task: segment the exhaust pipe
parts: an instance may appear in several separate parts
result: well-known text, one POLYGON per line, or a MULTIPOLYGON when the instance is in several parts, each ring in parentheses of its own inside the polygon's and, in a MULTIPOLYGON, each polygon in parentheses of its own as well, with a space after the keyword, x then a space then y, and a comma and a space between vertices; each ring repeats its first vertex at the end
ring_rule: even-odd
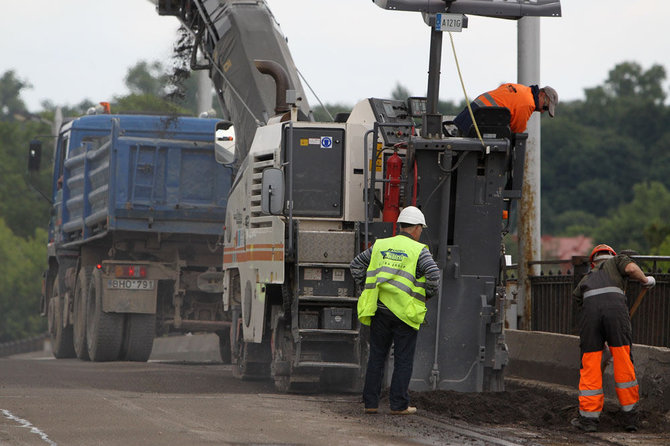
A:
POLYGON ((288 76, 286 70, 277 62, 269 60, 254 60, 255 65, 259 72, 270 75, 274 79, 276 88, 276 95, 275 114, 282 114, 291 110, 290 109, 286 101, 286 92, 288 88, 288 76))

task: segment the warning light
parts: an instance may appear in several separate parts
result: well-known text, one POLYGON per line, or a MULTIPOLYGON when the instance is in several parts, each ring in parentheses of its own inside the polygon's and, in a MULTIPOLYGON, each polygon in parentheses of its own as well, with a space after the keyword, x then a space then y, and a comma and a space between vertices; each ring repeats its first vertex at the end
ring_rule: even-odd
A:
POLYGON ((503 220, 507 220, 509 216, 509 212, 507 210, 503 210, 502 216, 503 220))
POLYGON ((128 265, 116 265, 115 268, 115 277, 120 278, 146 278, 146 266, 128 265))

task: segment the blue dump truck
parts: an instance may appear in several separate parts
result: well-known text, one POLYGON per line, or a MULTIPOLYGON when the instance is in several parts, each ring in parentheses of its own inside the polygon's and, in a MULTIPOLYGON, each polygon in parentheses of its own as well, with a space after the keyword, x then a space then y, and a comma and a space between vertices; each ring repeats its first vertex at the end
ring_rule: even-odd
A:
MULTIPOLYGON (((61 126, 54 152, 52 213, 48 233, 48 268, 44 275, 41 311, 47 318, 55 358, 77 357, 83 360, 102 361, 124 360, 145 361, 149 358, 155 336, 173 332, 214 332, 220 336, 224 361, 229 360, 230 323, 222 309, 222 235, 227 199, 232 180, 232 168, 217 161, 215 153, 215 131, 229 129, 230 123, 215 119, 106 114, 82 116, 61 126)), ((42 146, 31 143, 28 168, 38 169, 42 146)))

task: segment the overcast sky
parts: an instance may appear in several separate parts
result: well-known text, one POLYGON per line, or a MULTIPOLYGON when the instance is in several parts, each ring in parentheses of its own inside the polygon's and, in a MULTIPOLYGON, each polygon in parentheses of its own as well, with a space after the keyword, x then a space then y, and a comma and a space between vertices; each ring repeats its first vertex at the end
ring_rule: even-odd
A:
MULTIPOLYGON (((31 111, 38 111, 44 99, 58 104, 76 104, 85 99, 100 101, 128 93, 123 80, 128 68, 139 61, 158 61, 169 64, 178 25, 176 17, 159 17, 152 2, 145 0, 23 0, 7 2, 0 17, 0 74, 13 69, 19 78, 30 83, 32 88, 24 91, 23 97, 31 111)), ((289 43, 296 65, 324 102, 352 104, 365 97, 388 97, 399 82, 415 95, 426 95, 429 41, 429 30, 418 13, 384 11, 369 0, 267 0, 289 43)), ((561 0, 563 17, 541 19, 541 84, 553 86, 564 100, 583 98, 583 89, 601 84, 616 64, 625 61, 639 62, 645 70, 657 63, 670 70, 670 41, 666 29, 670 12, 670 0, 561 0)), ((500 82, 517 81, 517 22, 471 16, 468 29, 452 34, 468 94, 472 96, 496 87, 500 82)), ((445 35, 442 60, 441 98, 458 101, 462 98, 449 38, 445 35)))

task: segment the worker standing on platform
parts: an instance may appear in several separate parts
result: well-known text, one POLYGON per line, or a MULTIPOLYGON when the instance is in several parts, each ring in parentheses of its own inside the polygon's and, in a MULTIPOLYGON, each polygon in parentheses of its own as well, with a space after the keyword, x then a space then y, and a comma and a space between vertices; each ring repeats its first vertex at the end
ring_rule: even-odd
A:
POLYGON ((417 408, 410 405, 408 388, 412 374, 415 349, 419 327, 423 323, 426 311, 425 301, 437 293, 440 279, 440 272, 426 245, 418 241, 425 225, 424 214, 415 206, 408 206, 401 211, 397 219, 401 232, 393 237, 376 240, 372 247, 361 253, 352 260, 350 267, 353 278, 364 289, 358 301, 358 317, 362 324, 370 326, 370 349, 363 394, 365 413, 377 414, 383 378, 384 365, 392 344, 394 348, 394 366, 390 389, 390 408, 393 415, 416 414, 417 408))
MULTIPOLYGON (((521 133, 526 130, 527 122, 535 110, 541 113, 547 111, 552 118, 555 113, 555 108, 558 103, 558 93, 551 87, 547 86, 540 88, 536 85, 527 86, 519 84, 505 83, 496 89, 482 94, 469 105, 473 112, 478 108, 487 107, 504 107, 510 110, 511 115, 510 128, 513 133, 521 133)), ((463 136, 467 136, 472 125, 472 119, 468 106, 453 120, 463 136)))
POLYGON ((637 407, 639 400, 639 388, 636 378, 631 354, 632 340, 632 331, 626 296, 623 290, 626 276, 641 283, 645 287, 652 287, 656 284, 654 277, 645 275, 641 269, 626 255, 618 255, 609 245, 601 244, 594 248, 590 255, 591 269, 582 279, 574 290, 573 295, 580 312, 580 336, 581 364, 579 387, 579 417, 572 420, 572 424, 586 432, 596 432, 600 413, 602 412, 604 400, 601 363, 606 341, 613 358, 614 376, 617 396, 621 405, 624 427, 628 432, 637 430, 637 407))

